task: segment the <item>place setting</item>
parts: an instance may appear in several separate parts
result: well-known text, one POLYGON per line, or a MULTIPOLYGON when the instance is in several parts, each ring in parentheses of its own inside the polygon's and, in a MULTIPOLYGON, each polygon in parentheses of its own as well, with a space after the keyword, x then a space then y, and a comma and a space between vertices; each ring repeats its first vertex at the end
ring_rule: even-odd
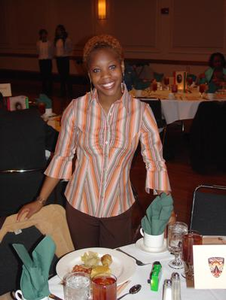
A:
POLYGON ((173 209, 173 200, 171 196, 164 193, 160 194, 162 195, 156 197, 152 203, 149 206, 146 211, 146 215, 142 218, 141 223, 140 233, 143 237, 136 241, 136 247, 141 250, 145 252, 159 255, 168 252, 167 245, 167 240, 165 237, 165 230, 172 213, 173 209))

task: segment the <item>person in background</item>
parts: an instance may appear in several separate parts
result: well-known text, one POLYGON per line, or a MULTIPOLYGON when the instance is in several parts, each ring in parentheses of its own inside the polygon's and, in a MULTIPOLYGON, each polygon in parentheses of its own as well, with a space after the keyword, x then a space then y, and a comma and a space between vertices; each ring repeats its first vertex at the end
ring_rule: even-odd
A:
POLYGON ((61 95, 62 97, 66 96, 67 93, 71 98, 73 93, 72 90, 72 86, 70 78, 70 62, 69 58, 72 51, 72 43, 64 26, 60 24, 56 27, 54 44, 55 46, 55 51, 57 67, 60 78, 61 90, 61 95))
MULTIPOLYGON (((45 150, 54 151, 58 135, 58 132, 44 122, 36 108, 25 109, 12 111, 7 111, 2 99, 0 99, 0 140, 1 140, 0 155, 0 217, 7 216, 17 213, 20 208, 31 199, 35 199, 39 193, 44 176, 43 172, 48 163, 45 154, 45 150)), ((55 202, 52 194, 47 203, 55 202)))
POLYGON ((86 66, 91 85, 91 89, 89 93, 72 101, 66 109, 63 115, 61 129, 57 144, 55 153, 45 173, 46 178, 38 198, 33 202, 24 206, 18 213, 18 221, 24 215, 28 218, 40 210, 45 203, 52 189, 56 186, 60 179, 69 180, 65 193, 67 200, 66 209, 67 219, 75 249, 90 247, 108 247, 113 248, 131 243, 131 216, 132 206, 135 201, 129 176, 132 161, 139 142, 140 141, 144 161, 147 169, 146 184, 146 191, 154 190, 158 194, 164 192, 169 193, 171 189, 166 166, 162 154, 162 145, 154 116, 149 105, 134 98, 129 94, 123 80, 124 66, 123 51, 118 40, 110 35, 98 35, 90 39, 84 47, 83 60, 86 66), (77 157, 74 172, 73 160, 75 153, 77 157))
POLYGON ((198 83, 200 84, 207 83, 210 89, 214 92, 219 89, 223 87, 226 83, 226 71, 225 64, 226 64, 224 55, 221 53, 218 52, 211 54, 209 60, 208 65, 209 63, 209 67, 205 72, 205 73, 200 74, 198 83))
POLYGON ((46 95, 50 96, 52 92, 52 67, 53 47, 52 42, 48 40, 48 33, 46 29, 40 29, 39 32, 39 41, 37 42, 37 46, 39 65, 40 70, 42 85, 42 93, 46 94, 46 95))

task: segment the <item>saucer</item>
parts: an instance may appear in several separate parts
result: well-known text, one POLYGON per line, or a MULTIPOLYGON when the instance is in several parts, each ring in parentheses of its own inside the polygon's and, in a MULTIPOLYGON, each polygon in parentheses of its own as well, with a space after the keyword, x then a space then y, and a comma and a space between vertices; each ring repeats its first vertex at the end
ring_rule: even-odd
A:
POLYGON ((153 253, 165 253, 169 250, 167 250, 166 239, 164 239, 164 244, 161 248, 155 249, 157 248, 149 248, 145 246, 143 242, 143 238, 140 238, 140 239, 136 241, 136 247, 137 247, 142 250, 146 252, 153 253))

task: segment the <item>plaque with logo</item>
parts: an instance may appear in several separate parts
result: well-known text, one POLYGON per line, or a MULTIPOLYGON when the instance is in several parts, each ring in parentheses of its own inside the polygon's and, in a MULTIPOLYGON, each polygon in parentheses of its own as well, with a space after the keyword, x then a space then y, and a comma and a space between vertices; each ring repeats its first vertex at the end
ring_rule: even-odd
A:
POLYGON ((226 289, 226 244, 221 244, 223 245, 217 244, 219 245, 203 245, 193 246, 194 270, 194 284, 196 289, 226 289))

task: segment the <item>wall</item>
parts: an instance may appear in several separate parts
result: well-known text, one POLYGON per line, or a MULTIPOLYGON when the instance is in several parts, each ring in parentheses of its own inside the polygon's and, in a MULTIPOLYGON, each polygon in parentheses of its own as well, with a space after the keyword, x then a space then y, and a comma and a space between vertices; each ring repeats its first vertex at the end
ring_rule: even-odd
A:
MULTIPOLYGON (((75 57, 81 56, 84 43, 90 36, 100 33, 109 33, 116 36, 123 45, 126 58, 150 59, 151 68, 158 72, 163 72, 167 75, 171 75, 174 70, 186 70, 192 73, 201 73, 204 69, 210 53, 217 51, 226 54, 226 42, 225 38, 226 28, 226 0, 146 0, 107 0, 108 8, 107 20, 97 20, 97 0, 10 0, 0 0, 0 30, 1 34, 0 47, 0 69, 6 69, 17 70, 38 71, 38 67, 35 46, 39 29, 43 27, 49 31, 49 35, 53 39, 56 25, 61 23, 65 25, 74 44, 73 58, 71 62, 72 73, 79 74, 84 71, 82 66, 76 63, 75 57), (169 8, 169 14, 161 14, 161 8, 169 8)), ((53 72, 56 72, 55 63, 53 72)))

